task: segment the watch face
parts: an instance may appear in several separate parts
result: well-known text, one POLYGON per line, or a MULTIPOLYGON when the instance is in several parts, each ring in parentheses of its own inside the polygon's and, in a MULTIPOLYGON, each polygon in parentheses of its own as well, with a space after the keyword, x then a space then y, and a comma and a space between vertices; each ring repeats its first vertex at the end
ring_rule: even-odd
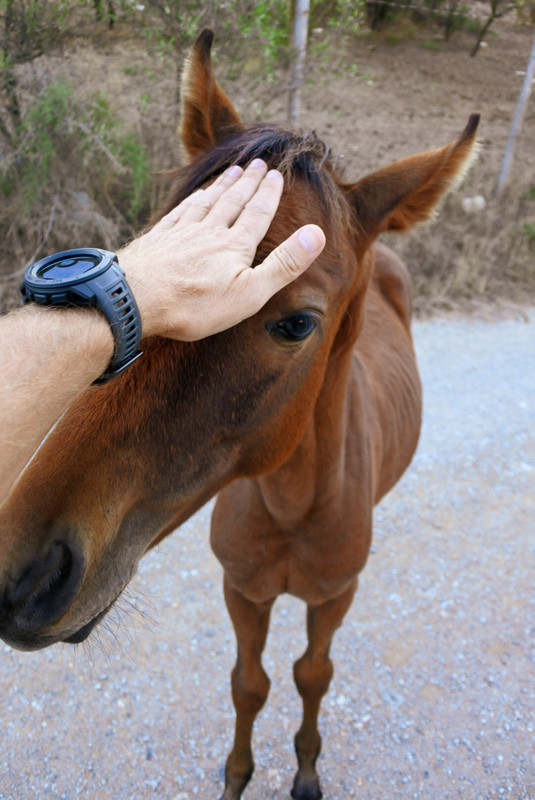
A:
POLYGON ((102 262, 101 257, 85 254, 82 256, 65 257, 56 259, 49 259, 50 263, 42 265, 35 273, 36 277, 48 280, 60 280, 71 279, 80 276, 85 275, 88 271, 92 270, 102 262))
POLYGON ((25 282, 30 287, 39 287, 46 291, 46 286, 72 286, 78 283, 84 283, 106 271, 116 259, 115 254, 95 248, 86 248, 59 252, 40 260, 27 269, 25 276, 25 282))

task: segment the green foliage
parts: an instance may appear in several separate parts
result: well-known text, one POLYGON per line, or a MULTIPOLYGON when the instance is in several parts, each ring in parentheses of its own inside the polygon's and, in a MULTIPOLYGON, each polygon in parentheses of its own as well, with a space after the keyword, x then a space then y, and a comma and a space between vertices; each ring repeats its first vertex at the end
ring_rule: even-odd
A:
POLYGON ((233 40, 235 57, 239 60, 246 49, 260 53, 268 72, 272 74, 289 43, 292 19, 289 12, 291 5, 290 0, 230 0, 203 5, 191 0, 168 0, 164 4, 158 0, 146 0, 142 25, 147 41, 154 52, 164 58, 170 56, 174 50, 182 51, 190 45, 204 25, 226 32, 218 37, 218 46, 222 46, 226 38, 233 40))
POLYGON ((2 49, 10 55, 12 63, 23 62, 28 60, 43 52, 50 43, 63 31, 69 14, 75 7, 74 0, 0 0, 0 25, 3 29, 2 49))
MULTIPOLYGON (((365 8, 365 2, 362 0, 338 0, 330 4, 331 8, 327 21, 328 26, 335 29, 342 30, 347 33, 356 34, 361 31, 365 8)), ((314 13, 314 6, 311 11, 314 13)))
MULTIPOLYGON (((144 4, 145 9, 141 24, 148 44, 160 57, 165 57, 171 54, 174 49, 180 49, 191 43, 200 30, 208 21, 203 6, 191 0, 168 0, 164 2, 157 0, 145 0, 144 4)), ((133 10, 130 17, 131 21, 138 18, 137 11, 133 10)))
POLYGON ((281 48, 288 45, 290 32, 290 22, 288 12, 288 3, 284 0, 276 0, 269 2, 262 0, 252 3, 245 3, 238 0, 232 0, 228 4, 230 13, 234 16, 238 29, 243 36, 254 41, 258 41, 261 47, 263 55, 269 67, 273 68, 279 57, 281 48))
POLYGON ((72 93, 70 87, 60 81, 52 84, 39 95, 31 106, 23 121, 19 135, 20 144, 17 150, 16 170, 28 206, 39 199, 40 188, 49 181, 51 170, 58 153, 64 148, 69 116, 69 109, 72 93))
POLYGON ((460 2, 460 0, 447 0, 447 4, 441 3, 444 16, 443 18, 444 32, 445 39, 448 40, 456 31, 464 29, 469 29, 475 25, 477 25, 477 21, 470 19, 468 12, 468 7, 466 3, 460 2))
POLYGON ((119 140, 119 159, 130 178, 125 200, 130 201, 126 213, 128 220, 136 220, 147 203, 146 193, 150 182, 151 174, 151 167, 145 144, 139 140, 135 132, 131 131, 121 136, 119 140))
POLYGON ((22 198, 23 207, 28 215, 54 193, 61 194, 63 182, 74 180, 82 190, 91 189, 91 194, 103 203, 110 202, 131 222, 135 223, 147 203, 147 191, 151 174, 150 164, 145 146, 132 131, 122 132, 119 121, 112 111, 105 95, 99 92, 87 105, 74 101, 71 87, 61 80, 48 85, 31 104, 21 123, 10 153, 2 161, 0 169, 0 195, 12 199, 16 195, 22 198))
POLYGON ((441 51, 442 47, 441 43, 434 40, 422 39, 419 44, 422 47, 427 50, 434 51, 441 51))

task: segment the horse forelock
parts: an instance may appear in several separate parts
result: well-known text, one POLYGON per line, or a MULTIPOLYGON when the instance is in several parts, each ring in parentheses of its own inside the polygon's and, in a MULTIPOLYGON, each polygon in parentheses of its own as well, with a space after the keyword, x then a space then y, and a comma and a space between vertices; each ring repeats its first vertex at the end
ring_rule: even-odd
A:
POLYGON ((335 177, 334 161, 329 148, 312 130, 300 131, 276 125, 255 124, 243 129, 231 131, 225 139, 189 164, 172 173, 177 186, 166 204, 157 215, 158 220, 193 192, 235 164, 245 167, 256 158, 264 160, 270 169, 277 169, 283 174, 288 188, 296 178, 306 184, 315 194, 328 218, 340 211, 341 195, 335 177))

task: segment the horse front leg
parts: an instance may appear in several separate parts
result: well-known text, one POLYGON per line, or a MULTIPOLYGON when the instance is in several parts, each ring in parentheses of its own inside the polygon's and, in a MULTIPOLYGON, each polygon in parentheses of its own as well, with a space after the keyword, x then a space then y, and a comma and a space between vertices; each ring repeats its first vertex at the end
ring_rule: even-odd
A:
POLYGON ((254 770, 254 763, 251 746, 252 729, 256 716, 264 704, 269 691, 270 681, 262 666, 261 659, 266 640, 273 601, 262 604, 252 603, 231 585, 225 575, 224 585, 225 601, 236 633, 238 654, 236 664, 232 672, 232 695, 236 713, 235 735, 233 748, 227 759, 225 774, 225 789, 221 800, 239 800, 254 770))
POLYGON ((303 722, 295 737, 295 748, 299 766, 290 795, 296 800, 320 800, 322 795, 315 765, 321 749, 321 739, 317 723, 321 701, 328 689, 333 673, 333 666, 329 654, 331 644, 334 633, 341 623, 352 602, 357 586, 357 579, 339 596, 319 606, 307 606, 307 624, 308 646, 304 654, 294 665, 294 677, 297 688, 303 700, 303 722))

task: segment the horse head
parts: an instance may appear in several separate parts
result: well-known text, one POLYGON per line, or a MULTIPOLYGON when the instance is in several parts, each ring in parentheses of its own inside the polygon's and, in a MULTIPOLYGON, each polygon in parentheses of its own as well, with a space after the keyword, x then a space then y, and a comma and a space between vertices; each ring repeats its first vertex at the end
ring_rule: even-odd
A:
POLYGON ((0 511, 0 637, 16 648, 32 650, 58 642, 81 642, 112 606, 132 576, 141 557, 222 488, 236 478, 270 473, 290 456, 302 436, 322 387, 336 363, 343 364, 362 327, 363 305, 373 265, 373 240, 382 230, 405 230, 430 216, 439 199, 469 161, 474 148, 477 117, 472 117, 460 137, 445 147, 400 160, 353 183, 342 183, 326 147, 314 134, 272 125, 244 126, 213 74, 210 54, 212 33, 204 30, 194 46, 183 75, 181 137, 189 161, 178 175, 179 184, 162 214, 196 189, 205 185, 233 163, 244 165, 259 157, 285 174, 285 190, 276 216, 257 254, 258 262, 300 225, 313 222, 325 229, 326 249, 304 275, 272 298, 258 314, 227 331, 192 344, 156 338, 143 343, 144 354, 125 373, 107 385, 89 388, 62 417, 18 480, 0 511))

